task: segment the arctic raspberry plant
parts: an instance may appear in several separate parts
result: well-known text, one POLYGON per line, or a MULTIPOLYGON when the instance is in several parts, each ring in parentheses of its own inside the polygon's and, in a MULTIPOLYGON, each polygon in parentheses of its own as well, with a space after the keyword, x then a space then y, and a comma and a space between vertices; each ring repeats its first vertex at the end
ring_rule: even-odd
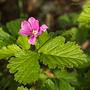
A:
POLYGON ((81 48, 80 44, 86 40, 88 35, 87 36, 90 26, 90 19, 88 18, 90 15, 89 16, 90 10, 90 4, 89 2, 85 4, 85 5, 82 12, 77 16, 77 19, 72 16, 73 20, 72 22, 66 15, 61 17, 60 16, 61 23, 65 22, 64 23, 62 28, 65 28, 64 24, 74 24, 79 26, 77 27, 71 27, 69 30, 52 34, 49 30, 48 26, 44 24, 45 25, 40 25, 40 24, 39 20, 38 20, 33 17, 31 17, 26 20, 19 19, 14 21, 12 21, 6 24, 6 28, 9 30, 6 33, 3 27, 0 28, 0 60, 5 61, 7 65, 7 69, 5 68, 4 73, 8 68, 9 72, 9 74, 7 77, 3 78, 4 74, 0 71, 0 86, 3 86, 4 83, 8 83, 4 85, 6 90, 7 90, 7 87, 9 84, 11 89, 8 88, 8 90, 18 90, 89 90, 90 78, 90 69, 87 73, 87 66, 89 66, 90 58, 89 52, 85 53, 81 48), (15 83, 16 81, 16 88, 13 84, 13 82, 15 83), (69 20, 71 21, 66 21, 69 20))
MULTIPOLYGON (((86 56, 80 48, 80 46, 74 42, 69 42, 71 41, 65 42, 65 38, 59 35, 60 36, 52 36, 47 32, 48 30, 48 26, 45 25, 45 24, 41 26, 39 25, 39 21, 32 17, 27 20, 21 22, 21 28, 19 32, 20 35, 16 41, 16 44, 14 44, 8 45, 9 43, 7 45, 9 46, 4 46, 4 47, 0 49, 0 59, 3 59, 8 60, 9 64, 8 62, 7 68, 8 68, 10 73, 14 75, 14 79, 21 84, 23 84, 23 86, 17 88, 19 89, 16 90, 24 90, 22 89, 28 90, 28 87, 24 88, 24 84, 25 85, 29 85, 30 90, 36 89, 37 90, 63 90, 63 88, 67 88, 68 90, 74 90, 74 88, 70 82, 71 82, 73 77, 77 77, 72 74, 72 76, 71 80, 67 80, 67 78, 65 78, 71 74, 67 72, 66 68, 76 68, 81 65, 87 62, 86 57, 86 56), (61 75, 67 75, 64 77, 61 75)), ((12 38, 8 35, 6 35, 7 39, 12 38)), ((12 42, 14 43, 13 40, 12 42)))

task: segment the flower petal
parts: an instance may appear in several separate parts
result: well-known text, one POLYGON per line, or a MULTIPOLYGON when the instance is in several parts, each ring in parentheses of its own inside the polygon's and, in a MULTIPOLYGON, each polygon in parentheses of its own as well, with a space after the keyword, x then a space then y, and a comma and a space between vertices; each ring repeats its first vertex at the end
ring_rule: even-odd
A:
POLYGON ((28 43, 34 45, 36 40, 36 37, 32 36, 28 41, 28 43))
POLYGON ((40 28, 40 32, 41 31, 45 32, 48 28, 48 26, 44 24, 44 26, 43 24, 40 28))
POLYGON ((25 36, 30 35, 31 35, 31 28, 30 24, 26 21, 23 21, 21 24, 21 28, 19 32, 19 34, 23 35, 27 35, 25 36))
POLYGON ((39 21, 32 17, 28 19, 28 21, 30 24, 32 28, 32 30, 39 30, 39 21))
POLYGON ((41 26, 39 31, 38 34, 39 35, 41 35, 43 31, 44 33, 48 28, 48 26, 44 24, 44 25, 41 26))

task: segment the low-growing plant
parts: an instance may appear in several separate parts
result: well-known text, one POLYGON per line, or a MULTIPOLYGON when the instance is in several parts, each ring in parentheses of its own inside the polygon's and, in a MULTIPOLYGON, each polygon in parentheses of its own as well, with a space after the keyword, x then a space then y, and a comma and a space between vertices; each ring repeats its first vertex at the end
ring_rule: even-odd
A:
MULTIPOLYGON (((77 22, 78 27, 71 27, 71 29, 67 31, 59 32, 57 33, 59 34, 53 34, 50 32, 48 32, 48 26, 44 24, 45 25, 40 26, 39 20, 35 19, 36 18, 31 17, 27 20, 24 20, 20 19, 7 23, 6 28, 7 30, 8 28, 8 32, 5 32, 5 29, 1 27, 0 30, 0 60, 4 61, 7 63, 7 67, 6 71, 8 69, 10 73, 9 78, 7 77, 7 81, 10 78, 14 78, 14 80, 10 82, 15 82, 15 80, 17 84, 15 85, 17 88, 17 90, 88 90, 90 89, 85 89, 86 85, 85 83, 83 86, 82 81, 85 81, 86 83, 90 83, 86 80, 90 74, 89 72, 85 74, 87 76, 83 78, 83 74, 84 70, 82 72, 82 68, 86 69, 87 63, 90 65, 89 62, 89 53, 85 52, 80 48, 83 48, 79 45, 81 44, 85 41, 88 36, 88 32, 90 28, 90 2, 89 2, 85 4, 85 5, 82 12, 78 15, 77 20, 75 18, 75 25, 77 22), (21 26, 20 28, 20 24, 21 22, 21 26), (81 39, 82 37, 83 39, 83 40, 81 39)), ((0 73, 0 77, 3 77, 2 73, 1 75, 0 73)), ((63 16, 60 18, 64 18, 63 16)))

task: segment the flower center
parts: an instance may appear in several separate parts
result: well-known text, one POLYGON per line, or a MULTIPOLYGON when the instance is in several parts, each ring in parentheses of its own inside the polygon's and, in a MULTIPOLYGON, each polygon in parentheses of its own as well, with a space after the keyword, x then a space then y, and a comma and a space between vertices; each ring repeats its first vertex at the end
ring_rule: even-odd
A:
POLYGON ((33 30, 33 34, 36 35, 37 35, 38 31, 37 30, 33 30))

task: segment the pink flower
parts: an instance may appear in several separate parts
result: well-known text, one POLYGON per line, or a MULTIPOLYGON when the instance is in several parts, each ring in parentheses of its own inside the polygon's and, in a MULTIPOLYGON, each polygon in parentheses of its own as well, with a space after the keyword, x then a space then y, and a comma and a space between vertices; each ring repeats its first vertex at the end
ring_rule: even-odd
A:
POLYGON ((34 45, 37 37, 43 33, 41 32, 45 32, 48 28, 45 24, 41 26, 39 25, 39 21, 32 17, 27 20, 29 21, 26 21, 26 20, 21 23, 21 28, 19 32, 19 34, 27 36, 28 36, 31 38, 27 41, 31 44, 34 45))

